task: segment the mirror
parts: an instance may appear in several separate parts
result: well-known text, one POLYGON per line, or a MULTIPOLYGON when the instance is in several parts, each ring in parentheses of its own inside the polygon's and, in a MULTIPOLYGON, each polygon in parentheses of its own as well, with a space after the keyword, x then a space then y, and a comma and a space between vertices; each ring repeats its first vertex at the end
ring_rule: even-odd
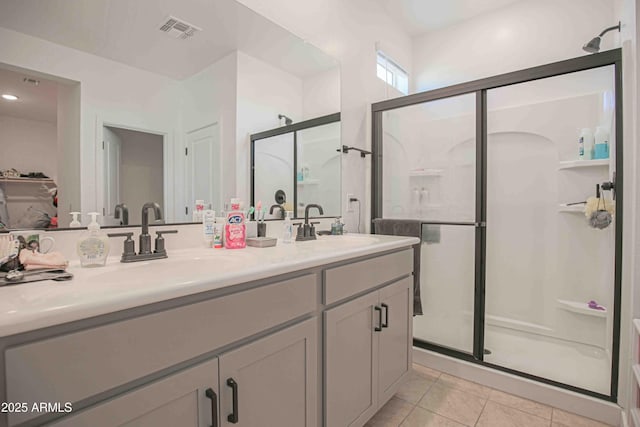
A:
MULTIPOLYGON (((162 204, 165 223, 192 222, 194 201, 200 199, 220 213, 228 199, 239 196, 248 206, 251 196, 251 134, 288 125, 279 116, 290 118, 294 124, 340 111, 340 71, 338 61, 234 0, 169 0, 159 3, 153 0, 124 1, 98 0, 87 3, 80 0, 26 0, 0 3, 0 92, 18 95, 16 102, 0 101, 0 139, 3 149, 0 168, 7 176, 0 178, 0 221, 11 229, 45 227, 46 218, 54 219, 46 228, 69 227, 72 211, 82 211, 82 225, 88 224, 88 211, 101 212, 103 225, 125 225, 122 213, 115 214, 117 205, 127 205, 129 226, 140 223, 140 205, 149 200, 162 204)), ((300 193, 305 204, 322 195, 300 193)), ((313 153, 304 141, 299 141, 301 152, 313 153)), ((340 208, 327 210, 324 215, 339 214, 340 208)))
MULTIPOLYGON (((255 134, 251 136, 252 146, 252 202, 260 201, 267 209, 266 218, 275 219, 282 219, 286 211, 291 211, 294 218, 304 218, 306 206, 310 204, 319 204, 323 209, 323 216, 341 216, 341 180, 341 134, 340 113, 335 113, 255 134)), ((318 212, 314 210, 311 216, 317 216, 318 212)))

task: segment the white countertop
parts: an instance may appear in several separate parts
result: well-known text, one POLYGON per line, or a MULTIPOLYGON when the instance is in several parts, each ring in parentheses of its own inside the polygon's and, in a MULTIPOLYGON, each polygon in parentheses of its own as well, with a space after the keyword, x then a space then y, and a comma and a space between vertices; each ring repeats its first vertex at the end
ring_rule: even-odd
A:
POLYGON ((167 300, 256 280, 353 258, 410 246, 419 242, 418 238, 375 235, 348 234, 343 236, 324 236, 312 241, 283 244, 281 240, 272 248, 249 248, 237 250, 200 248, 172 250, 168 247, 169 259, 124 264, 119 262, 119 256, 109 258, 106 266, 97 268, 81 268, 73 262, 67 270, 75 275, 73 280, 64 282, 44 281, 0 287, 0 337, 6 336, 167 300))

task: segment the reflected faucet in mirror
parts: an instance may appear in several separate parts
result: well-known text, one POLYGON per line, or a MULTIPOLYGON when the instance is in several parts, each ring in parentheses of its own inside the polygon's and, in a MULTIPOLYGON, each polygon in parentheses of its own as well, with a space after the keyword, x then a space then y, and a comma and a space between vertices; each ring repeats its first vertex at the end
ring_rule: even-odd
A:
POLYGON ((124 226, 129 225, 129 213, 127 205, 123 203, 122 203, 115 205, 114 218, 115 219, 120 219, 120 225, 124 226))
POLYGON ((274 214, 274 210, 277 209, 281 210, 280 211, 280 216, 279 214, 280 219, 284 219, 285 217, 285 210, 283 206, 278 204, 275 204, 270 207, 269 212, 272 216, 274 214))

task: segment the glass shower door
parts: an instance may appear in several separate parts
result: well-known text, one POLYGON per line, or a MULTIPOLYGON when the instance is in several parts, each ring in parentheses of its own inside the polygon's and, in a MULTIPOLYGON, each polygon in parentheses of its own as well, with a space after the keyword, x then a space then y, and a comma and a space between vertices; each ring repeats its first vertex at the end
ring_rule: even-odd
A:
MULTIPOLYGON (((609 66, 487 90, 487 203, 485 348, 491 352, 483 358, 487 362, 607 396, 611 391, 612 341, 612 320, 614 293, 615 222, 603 229, 592 228, 585 214, 585 202, 596 195, 596 185, 614 180, 615 137, 614 66, 609 66), (608 135, 610 155, 601 147, 594 147, 588 136, 598 130, 600 143, 604 134, 608 135), (580 147, 580 134, 587 135, 580 147)), ((603 192, 602 209, 615 203, 610 192, 603 192)))
POLYGON ((414 339, 472 355, 474 348, 474 306, 476 239, 476 94, 472 93, 390 110, 383 113, 383 148, 382 217, 389 219, 413 219, 422 221, 421 265, 421 296, 424 315, 414 317, 414 339))

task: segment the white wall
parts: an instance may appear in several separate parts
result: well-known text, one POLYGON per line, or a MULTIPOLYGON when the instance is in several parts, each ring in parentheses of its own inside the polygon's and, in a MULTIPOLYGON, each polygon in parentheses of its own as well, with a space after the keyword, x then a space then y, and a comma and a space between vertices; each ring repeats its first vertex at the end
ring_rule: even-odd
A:
POLYGON ((0 116, 0 143, 2 147, 2 154, 0 158, 0 170, 15 168, 21 173, 36 172, 42 172, 57 182, 57 172, 58 166, 56 161, 57 141, 57 128, 55 123, 4 116, 0 116))
POLYGON ((326 115, 335 113, 340 111, 340 92, 341 88, 340 81, 340 67, 335 68, 313 75, 306 77, 302 80, 302 111, 303 119, 310 119, 326 115))
MULTIPOLYGON (((233 52, 195 75, 182 81, 182 102, 180 111, 183 133, 187 133, 218 122, 221 130, 222 162, 224 166, 221 183, 223 200, 228 200, 236 195, 236 159, 235 148, 236 144, 237 104, 236 96, 237 90, 238 52, 233 52)), ((185 199, 182 203, 191 209, 194 201, 185 199)), ((177 174, 186 172, 182 169, 176 169, 177 174)))
MULTIPOLYGON (((504 8, 482 14, 460 23, 416 37, 413 41, 413 67, 412 90, 419 92, 584 55, 582 46, 605 28, 616 24, 618 20, 615 16, 612 3, 607 0, 538 0, 516 2, 504 8)), ((601 46, 602 50, 615 47, 618 40, 618 33, 608 33, 603 39, 601 46)))
POLYGON ((250 199, 250 135, 259 132, 275 128, 281 125, 277 114, 284 114, 296 122, 302 120, 302 80, 297 77, 241 52, 238 52, 237 85, 237 101, 236 186, 237 196, 247 203, 250 199))
MULTIPOLYGON (((385 83, 376 77, 376 44, 410 72, 411 68, 411 40, 408 34, 394 21, 389 17, 378 3, 368 0, 323 0, 305 0, 297 2, 294 8, 288 0, 273 0, 266 2, 259 0, 238 0, 243 4, 272 20, 340 61, 341 69, 341 87, 342 143, 366 149, 370 146, 370 103, 385 99, 389 96, 385 83)), ((355 152, 342 155, 342 191, 343 199, 347 193, 353 194, 362 201, 361 230, 368 228, 369 208, 366 202, 369 198, 370 157, 363 159, 355 152)), ((342 211, 348 230, 355 231, 358 223, 357 213, 346 213, 346 204, 343 200, 342 211)))

